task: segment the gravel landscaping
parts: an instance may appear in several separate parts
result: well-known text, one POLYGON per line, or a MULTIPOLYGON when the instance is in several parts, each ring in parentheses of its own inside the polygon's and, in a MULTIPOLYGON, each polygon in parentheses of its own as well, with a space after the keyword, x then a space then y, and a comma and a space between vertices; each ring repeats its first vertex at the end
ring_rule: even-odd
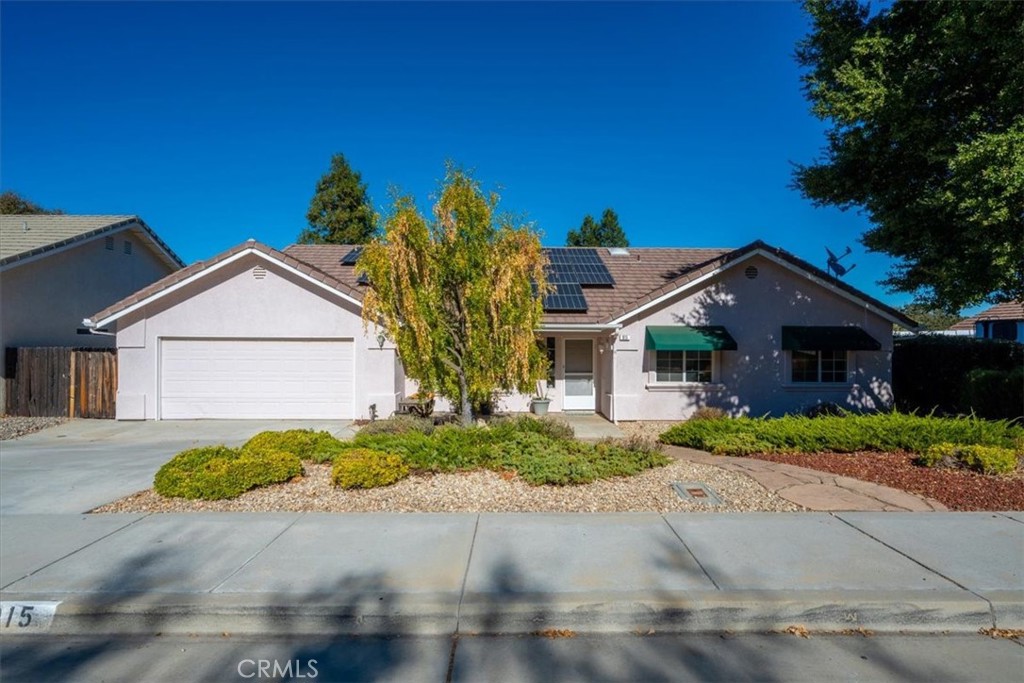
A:
POLYGON ((684 512, 759 511, 778 512, 797 511, 801 508, 775 495, 745 475, 729 472, 716 467, 676 460, 668 466, 651 469, 638 475, 574 486, 532 486, 512 475, 486 471, 420 475, 414 475, 391 486, 366 490, 342 490, 330 484, 330 465, 304 464, 306 475, 290 482, 256 489, 230 500, 207 501, 164 498, 149 489, 95 509, 96 513, 223 511, 265 512, 274 511, 349 512, 684 512), (722 498, 724 505, 715 506, 683 502, 669 485, 673 482, 703 482, 722 498))
POLYGON ((19 437, 67 422, 67 418, 57 417, 37 417, 3 416, 0 420, 0 441, 15 439, 19 437))
POLYGON ((1024 511, 1024 470, 1019 468, 1015 473, 1000 476, 979 474, 968 470, 923 467, 913 464, 914 455, 907 453, 856 452, 852 453, 832 453, 792 454, 775 453, 750 456, 757 459, 790 464, 876 483, 933 498, 954 511, 1024 511))

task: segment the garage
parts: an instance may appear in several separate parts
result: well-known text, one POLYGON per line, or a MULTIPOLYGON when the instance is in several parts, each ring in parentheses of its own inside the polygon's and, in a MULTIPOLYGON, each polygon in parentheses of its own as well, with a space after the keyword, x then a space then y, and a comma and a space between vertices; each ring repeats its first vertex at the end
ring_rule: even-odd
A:
POLYGON ((296 339, 170 339, 160 339, 159 419, 354 419, 354 341, 348 340, 296 339))

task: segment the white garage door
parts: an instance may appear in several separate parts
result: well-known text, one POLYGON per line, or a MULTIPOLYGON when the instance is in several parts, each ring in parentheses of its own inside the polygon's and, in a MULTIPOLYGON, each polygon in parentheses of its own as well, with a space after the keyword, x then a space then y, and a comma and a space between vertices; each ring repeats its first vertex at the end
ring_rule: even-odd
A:
POLYGON ((161 341, 160 418, 165 419, 352 419, 354 415, 354 343, 348 341, 234 339, 178 339, 161 341))

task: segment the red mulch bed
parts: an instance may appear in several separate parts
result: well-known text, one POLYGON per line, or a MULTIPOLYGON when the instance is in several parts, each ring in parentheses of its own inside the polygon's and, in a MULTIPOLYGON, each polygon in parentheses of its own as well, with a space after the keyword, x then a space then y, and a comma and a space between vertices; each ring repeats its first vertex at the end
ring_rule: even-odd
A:
POLYGON ((921 467, 913 464, 914 455, 906 453, 855 452, 857 453, 760 454, 749 457, 790 464, 872 482, 915 493, 935 499, 952 510, 965 511, 1024 511, 1024 472, 1020 468, 1013 474, 1000 476, 984 475, 966 470, 921 467))

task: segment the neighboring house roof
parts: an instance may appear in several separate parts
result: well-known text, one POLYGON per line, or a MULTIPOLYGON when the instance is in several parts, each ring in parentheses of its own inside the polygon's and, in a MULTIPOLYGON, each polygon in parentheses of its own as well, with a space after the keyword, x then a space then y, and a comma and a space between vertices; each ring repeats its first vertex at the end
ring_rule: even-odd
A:
MULTIPOLYGON (((603 247, 596 251, 615 281, 614 287, 586 287, 587 312, 574 313, 545 313, 544 326, 568 325, 615 326, 619 320, 692 287, 716 273, 743 262, 757 254, 767 257, 820 283, 869 306, 896 324, 912 329, 918 325, 899 311, 859 291, 809 263, 782 250, 758 241, 738 249, 714 248, 629 248, 625 254, 615 256, 603 247)), ((359 283, 355 267, 342 264, 342 260, 357 245, 293 245, 279 251, 257 242, 250 241, 171 275, 91 317, 88 321, 103 325, 148 300, 197 277, 221 263, 232 260, 244 252, 253 252, 275 260, 359 303, 365 286, 359 283)))
POLYGON ((64 215, 42 214, 13 214, 0 216, 0 267, 16 264, 87 241, 108 233, 129 229, 147 240, 155 252, 173 269, 182 268, 184 263, 139 217, 130 215, 64 215))
POLYGON ((1024 321, 1024 302, 1013 301, 998 304, 980 313, 960 321, 947 329, 952 330, 971 330, 973 331, 977 322, 994 321, 1024 321))

